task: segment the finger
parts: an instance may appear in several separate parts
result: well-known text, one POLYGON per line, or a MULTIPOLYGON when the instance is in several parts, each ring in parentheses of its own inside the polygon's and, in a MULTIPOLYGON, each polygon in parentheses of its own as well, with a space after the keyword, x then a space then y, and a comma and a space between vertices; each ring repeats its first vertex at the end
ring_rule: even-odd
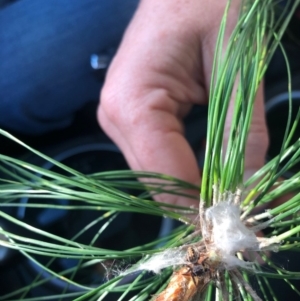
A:
MULTIPOLYGON (((265 164, 265 159, 269 143, 267 127, 265 117, 263 90, 263 88, 261 84, 258 90, 253 109, 253 114, 249 132, 246 144, 245 155, 245 165, 244 180, 246 180, 250 177, 265 164)), ((235 103, 234 96, 233 94, 229 107, 225 123, 224 140, 223 144, 225 149, 226 149, 228 143, 232 121, 235 103)))
MULTIPOLYGON (((199 186, 200 180, 197 162, 192 150, 184 136, 184 131, 182 123, 175 113, 178 106, 173 100, 169 99, 166 93, 154 93, 149 99, 139 99, 140 103, 144 104, 138 110, 128 107, 128 116, 124 119, 120 118, 121 114, 117 112, 113 114, 105 112, 105 106, 99 110, 99 119, 102 126, 114 141, 118 144, 131 168, 138 170, 144 170, 162 173, 173 176, 194 184, 199 186), (114 119, 114 116, 120 116, 114 119), (113 119, 111 121, 110 115, 113 119)), ((158 200, 178 205, 193 206, 197 207, 198 201, 176 196, 165 195, 158 200)), ((193 195, 197 198, 199 197, 197 191, 192 191, 193 195)))
POLYGON ((254 106, 252 120, 248 136, 246 148, 245 159, 245 179, 247 179, 251 176, 265 164, 267 150, 269 145, 269 139, 267 127, 266 123, 264 103, 263 89, 263 85, 261 84, 258 90, 255 101, 254 106))
MULTIPOLYGON (((124 37, 119 50, 110 67, 102 94, 98 117, 103 128, 122 150, 130 166, 135 169, 155 171, 171 175, 192 183, 199 185, 200 180, 196 159, 184 136, 184 131, 181 119, 191 103, 203 103, 207 101, 207 93, 203 87, 207 79, 202 71, 210 74, 209 69, 202 66, 201 52, 209 53, 208 58, 213 58, 213 52, 208 46, 208 51, 203 50, 207 48, 206 37, 214 37, 210 41, 214 42, 217 35, 217 29, 227 1, 224 0, 214 6, 212 2, 203 1, 200 5, 198 1, 189 1, 183 5, 178 4, 174 5, 174 1, 156 1, 153 7, 153 2, 142 1, 140 6, 124 37), (215 33, 210 35, 207 31, 215 33), (202 17, 199 19, 199 11, 202 17)), ((172 197, 167 200, 173 203, 188 205, 192 202, 180 198, 172 197)), ((209 60, 204 60, 204 65, 208 64, 210 69, 209 60)), ((215 43, 209 43, 210 47, 215 43)))

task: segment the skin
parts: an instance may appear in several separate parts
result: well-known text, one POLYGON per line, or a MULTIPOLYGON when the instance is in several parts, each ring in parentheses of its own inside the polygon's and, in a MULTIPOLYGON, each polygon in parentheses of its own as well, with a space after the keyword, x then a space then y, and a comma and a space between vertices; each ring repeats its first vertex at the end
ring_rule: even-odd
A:
MULTIPOLYGON (((194 104, 207 104, 209 87, 216 37, 227 0, 142 0, 125 34, 119 49, 109 69, 105 83, 101 93, 101 100, 98 111, 98 119, 101 126, 111 139, 119 146, 132 169, 159 172, 171 175, 192 183, 199 185, 200 177, 196 159, 184 135, 183 119, 194 104)), ((261 87, 257 94, 251 129, 248 140, 246 155, 246 177, 248 177, 263 165, 268 145, 268 138, 264 112, 263 92, 261 87)), ((225 36, 226 41, 236 22, 240 1, 234 0, 229 13, 228 29, 225 36)), ((163 196, 160 200, 180 205, 196 205, 199 203, 180 197, 163 196)), ((231 109, 226 124, 225 143, 229 134, 231 109)))

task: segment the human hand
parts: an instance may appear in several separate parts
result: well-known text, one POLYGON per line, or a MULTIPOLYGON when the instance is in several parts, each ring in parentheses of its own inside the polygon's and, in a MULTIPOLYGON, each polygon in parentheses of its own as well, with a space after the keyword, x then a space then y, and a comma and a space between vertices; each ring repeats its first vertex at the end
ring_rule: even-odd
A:
MULTIPOLYGON (((101 95, 101 101, 98 112, 98 119, 102 127, 120 148, 132 169, 158 172, 174 176, 197 185, 201 183, 196 159, 191 148, 184 136, 183 119, 194 104, 206 104, 208 100, 208 94, 215 44, 221 20, 227 0, 210 1, 204 0, 143 0, 126 32, 120 47, 109 69, 101 95)), ((254 115, 246 152, 246 178, 263 165, 268 144, 268 138, 264 115, 263 93, 261 88, 257 95, 257 99, 254 110, 254 115)), ((234 27, 238 14, 240 1, 235 0, 230 10, 228 21, 228 29, 225 36, 225 41, 234 27)), ((197 201, 180 197, 170 196, 162 200, 170 203, 187 206, 198 205, 197 201)), ((225 144, 228 137, 231 121, 229 112, 225 136, 225 144)))

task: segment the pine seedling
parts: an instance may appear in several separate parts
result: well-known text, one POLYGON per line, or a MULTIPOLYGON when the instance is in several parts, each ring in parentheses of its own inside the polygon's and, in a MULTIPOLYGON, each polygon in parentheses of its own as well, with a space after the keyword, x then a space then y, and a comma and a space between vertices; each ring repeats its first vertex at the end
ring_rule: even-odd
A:
MULTIPOLYGON (((238 21, 224 50, 224 35, 230 0, 225 10, 216 45, 209 100, 207 139, 205 159, 198 212, 190 208, 154 202, 150 199, 154 194, 167 193, 187 196, 185 191, 199 188, 166 175, 131 171, 114 171, 85 175, 54 160, 29 147, 5 131, 0 133, 56 166, 59 171, 51 171, 5 155, 0 155, 1 186, 0 191, 1 206, 0 217, 27 231, 25 236, 0 227, 0 243, 3 247, 14 249, 40 268, 32 284, 0 297, 0 300, 140 300, 170 301, 209 300, 277 300, 268 279, 277 278, 286 283, 288 288, 298 291, 291 281, 300 278, 300 272, 287 271, 274 263, 269 253, 289 250, 300 251, 299 198, 300 172, 296 173, 287 180, 279 179, 300 160, 300 139, 292 140, 300 115, 292 122, 290 111, 281 152, 249 179, 244 181, 245 150, 253 112, 255 96, 275 49, 280 48, 285 57, 285 52, 280 42, 293 13, 300 1, 287 1, 284 11, 278 12, 273 0, 243 0, 238 21), (123 212, 131 212, 175 219, 184 222, 167 236, 148 243, 123 250, 114 250, 97 247, 94 243, 109 229, 117 215, 123 212), (98 218, 92 221, 71 238, 65 238, 35 227, 5 212, 4 208, 51 208, 57 210, 87 210, 99 212, 98 218), (54 280, 62 281, 64 285, 59 295, 32 297, 31 291, 54 280), (105 282, 101 277, 93 283, 79 281, 78 275, 104 268, 107 278, 105 282), (230 101, 234 101, 232 123, 227 148, 223 146, 225 122, 230 101), (254 209, 270 204, 273 200, 287 194, 294 193, 288 201, 269 210, 254 214, 254 209), (58 258, 77 260, 77 265, 62 271, 56 271, 53 267, 58 258), (80 238, 96 224, 97 230, 89 244, 80 243, 80 238), (134 196, 124 191, 124 187, 133 189, 138 193, 134 196), (248 278, 257 279, 257 287, 252 287, 248 278), (269 229, 263 238, 258 235, 259 230, 269 229), (195 223, 189 222, 195 213, 200 213, 195 223), (54 200, 69 199, 69 204, 62 204, 54 200), (21 198, 28 198, 31 202, 19 203, 21 198), (123 261, 127 262, 127 267, 120 267, 123 261), (139 183, 140 178, 146 179, 139 183)), ((287 72, 291 83, 288 61, 287 72)))

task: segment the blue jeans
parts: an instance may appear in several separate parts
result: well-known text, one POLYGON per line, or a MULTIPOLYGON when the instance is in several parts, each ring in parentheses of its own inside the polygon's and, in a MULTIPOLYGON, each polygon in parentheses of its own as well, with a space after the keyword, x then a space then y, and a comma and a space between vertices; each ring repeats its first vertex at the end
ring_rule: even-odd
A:
POLYGON ((117 49, 125 29, 129 22, 138 4, 138 0, 49 0, 45 1, 37 0, 19 0, 0 8, 0 127, 28 134, 41 134, 48 131, 65 127, 71 123, 75 112, 79 110, 85 103, 92 100, 97 101, 101 87, 101 82, 97 81, 90 66, 90 56, 94 53, 104 53, 113 49, 117 49))

